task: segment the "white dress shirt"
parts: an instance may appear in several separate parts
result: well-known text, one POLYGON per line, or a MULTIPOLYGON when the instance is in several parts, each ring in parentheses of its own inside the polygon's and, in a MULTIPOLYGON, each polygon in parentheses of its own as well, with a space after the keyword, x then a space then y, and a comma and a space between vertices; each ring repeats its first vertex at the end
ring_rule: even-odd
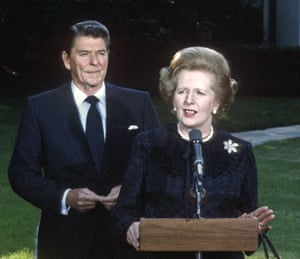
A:
MULTIPOLYGON (((78 110, 81 123, 85 133, 87 115, 90 105, 88 102, 84 102, 87 97, 87 95, 74 85, 72 81, 71 87, 74 99, 76 105, 78 110)), ((103 86, 93 95, 95 96, 100 100, 97 104, 97 109, 101 115, 102 123, 103 127, 104 139, 106 138, 106 102, 105 89, 105 85, 103 82, 103 86)))
MULTIPOLYGON (((71 88, 76 106, 78 110, 79 116, 84 132, 86 131, 86 124, 87 114, 90 107, 90 103, 84 101, 87 97, 88 96, 77 87, 75 85, 73 81, 72 80, 71 87, 71 88)), ((102 86, 94 95, 100 100, 97 104, 97 109, 98 111, 101 115, 103 130, 104 136, 104 142, 106 138, 106 120, 107 116, 106 109, 106 103, 105 86, 104 82, 102 86)), ((71 189, 69 188, 67 189, 66 189, 63 195, 61 203, 61 214, 64 215, 68 215, 69 209, 70 211, 70 206, 66 206, 66 198, 68 193, 71 189)))

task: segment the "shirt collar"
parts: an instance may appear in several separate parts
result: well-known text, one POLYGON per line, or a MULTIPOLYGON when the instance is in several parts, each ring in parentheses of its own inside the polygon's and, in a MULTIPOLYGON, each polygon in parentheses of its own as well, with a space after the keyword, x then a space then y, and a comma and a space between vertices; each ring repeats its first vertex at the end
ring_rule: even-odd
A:
MULTIPOLYGON (((71 83, 71 88, 74 98, 76 105, 79 106, 84 102, 87 96, 86 94, 77 87, 75 85, 73 81, 71 83)), ((104 102, 105 98, 105 89, 106 87, 104 81, 102 87, 93 95, 95 96, 101 101, 99 102, 104 102)))

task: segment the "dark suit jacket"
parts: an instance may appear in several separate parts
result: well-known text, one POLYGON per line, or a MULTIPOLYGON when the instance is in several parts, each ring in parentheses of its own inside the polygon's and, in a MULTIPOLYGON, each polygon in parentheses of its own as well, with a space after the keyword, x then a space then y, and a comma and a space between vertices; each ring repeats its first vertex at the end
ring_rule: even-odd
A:
MULTIPOLYGON (((88 252, 96 239, 99 243, 99 251, 109 250, 112 244, 111 235, 113 224, 110 212, 100 205, 95 209, 85 213, 80 213, 71 209, 68 216, 60 215, 62 196, 66 188, 75 188, 86 187, 101 195, 107 195, 113 186, 121 184, 133 138, 140 131, 159 126, 158 118, 148 94, 145 92, 123 88, 106 83, 107 113, 107 133, 101 172, 96 171, 80 121, 77 108, 73 99, 70 84, 28 98, 25 110, 23 114, 15 148, 9 168, 9 179, 14 191, 29 202, 42 209, 42 213, 39 228, 38 246, 39 258, 89 258, 88 252), (139 130, 129 130, 129 125, 137 125, 139 130)), ((111 258, 108 255, 101 258, 111 258)))

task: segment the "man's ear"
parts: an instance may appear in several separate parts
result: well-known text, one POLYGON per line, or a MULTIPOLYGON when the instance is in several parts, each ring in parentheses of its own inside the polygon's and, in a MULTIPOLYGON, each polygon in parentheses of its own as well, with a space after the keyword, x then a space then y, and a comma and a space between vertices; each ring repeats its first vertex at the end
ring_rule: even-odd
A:
POLYGON ((66 51, 62 51, 61 57, 62 57, 63 62, 66 69, 69 70, 71 69, 70 64, 70 60, 69 55, 66 51))

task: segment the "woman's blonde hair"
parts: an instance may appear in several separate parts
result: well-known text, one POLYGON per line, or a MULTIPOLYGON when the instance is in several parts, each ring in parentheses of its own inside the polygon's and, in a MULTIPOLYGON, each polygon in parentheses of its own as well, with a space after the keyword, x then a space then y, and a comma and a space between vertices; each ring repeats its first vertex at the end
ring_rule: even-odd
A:
POLYGON ((212 89, 219 104, 219 108, 216 114, 214 114, 214 120, 221 118, 230 107, 237 91, 237 83, 231 76, 229 64, 223 55, 215 50, 209 48, 196 46, 185 48, 176 52, 171 61, 169 66, 161 68, 160 72, 159 87, 162 98, 166 100, 171 106, 173 103, 173 98, 177 85, 178 75, 181 70, 198 70, 207 71, 211 73, 215 76, 215 80, 212 89))

